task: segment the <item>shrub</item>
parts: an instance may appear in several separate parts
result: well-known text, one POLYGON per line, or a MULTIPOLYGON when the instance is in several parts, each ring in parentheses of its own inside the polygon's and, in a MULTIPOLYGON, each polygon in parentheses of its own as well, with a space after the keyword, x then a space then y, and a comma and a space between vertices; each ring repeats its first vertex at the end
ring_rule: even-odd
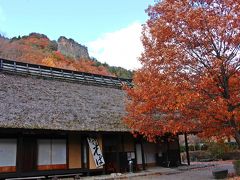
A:
POLYGON ((228 145, 222 142, 223 143, 219 143, 211 142, 210 144, 209 142, 208 150, 210 153, 212 157, 212 158, 217 159, 222 159, 225 153, 230 151, 230 149, 228 145))
POLYGON ((230 152, 227 152, 223 155, 222 159, 225 160, 240 160, 240 151, 236 150, 234 150, 230 152))
POLYGON ((211 159, 211 154, 207 151, 193 151, 191 152, 190 153, 190 157, 191 161, 200 161, 208 159, 211 159))
POLYGON ((185 152, 185 146, 180 146, 180 152, 185 152))
POLYGON ((238 144, 235 142, 229 142, 227 143, 229 147, 233 150, 238 150, 238 144))
POLYGON ((234 168, 237 175, 240 176, 240 160, 237 160, 233 162, 234 168))
POLYGON ((50 41, 47 47, 47 48, 50 52, 54 51, 57 51, 58 49, 58 45, 56 41, 50 41))

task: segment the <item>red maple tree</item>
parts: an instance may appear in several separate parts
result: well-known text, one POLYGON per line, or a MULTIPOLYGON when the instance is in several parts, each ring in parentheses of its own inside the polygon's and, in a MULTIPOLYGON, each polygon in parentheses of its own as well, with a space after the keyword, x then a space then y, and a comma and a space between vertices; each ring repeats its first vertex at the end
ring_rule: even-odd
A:
POLYGON ((240 46, 240 0, 161 0, 150 6, 147 10, 149 17, 148 22, 143 26, 142 41, 145 48, 140 60, 143 66, 136 73, 134 79, 134 87, 127 90, 129 98, 127 105, 127 114, 124 120, 130 128, 152 139, 157 136, 161 136, 168 132, 175 134, 179 132, 183 132, 200 131, 201 137, 220 139, 228 137, 234 137, 240 146, 240 54, 239 50, 240 46))

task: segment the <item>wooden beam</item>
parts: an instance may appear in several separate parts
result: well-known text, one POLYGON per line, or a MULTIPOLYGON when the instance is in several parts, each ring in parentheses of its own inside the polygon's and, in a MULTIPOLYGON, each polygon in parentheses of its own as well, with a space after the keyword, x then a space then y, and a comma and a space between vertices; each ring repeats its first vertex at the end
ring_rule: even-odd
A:
POLYGON ((190 162, 189 149, 187 137, 187 133, 184 133, 185 141, 185 148, 187 159, 188 166, 189 164, 190 166, 190 162))

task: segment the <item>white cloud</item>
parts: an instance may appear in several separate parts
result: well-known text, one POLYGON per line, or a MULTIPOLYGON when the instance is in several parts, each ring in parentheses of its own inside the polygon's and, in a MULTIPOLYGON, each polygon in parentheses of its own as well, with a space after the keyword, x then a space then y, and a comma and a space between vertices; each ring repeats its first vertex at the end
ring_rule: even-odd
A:
POLYGON ((143 52, 143 47, 140 39, 141 35, 142 28, 140 23, 134 22, 136 23, 134 23, 127 27, 114 32, 110 32, 105 34, 101 37, 87 44, 89 50, 90 56, 97 58, 100 62, 105 62, 113 66, 118 66, 123 67, 127 69, 136 69, 142 66, 138 60, 138 57, 140 57, 142 50, 143 52))

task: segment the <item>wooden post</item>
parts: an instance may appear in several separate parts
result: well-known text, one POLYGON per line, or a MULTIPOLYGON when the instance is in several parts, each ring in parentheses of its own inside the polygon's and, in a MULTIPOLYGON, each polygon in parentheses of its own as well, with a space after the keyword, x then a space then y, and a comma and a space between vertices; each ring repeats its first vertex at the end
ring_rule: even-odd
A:
POLYGON ((141 148, 142 162, 142 166, 144 171, 146 169, 145 164, 144 150, 143 145, 143 141, 142 143, 143 139, 141 139, 141 148))
POLYGON ((190 165, 190 161, 189 150, 187 137, 187 133, 184 133, 185 141, 185 148, 186 152, 187 160, 188 165, 190 165))
POLYGON ((167 150, 166 163, 167 163, 166 166, 169 167, 170 166, 169 155, 169 137, 167 136, 166 138, 167 150))
POLYGON ((125 143, 124 136, 125 138, 124 134, 121 134, 121 146, 122 144, 121 151, 124 152, 125 152, 125 148, 124 147, 125 143))
POLYGON ((17 168, 16 171, 17 173, 21 173, 22 169, 22 162, 23 164, 22 159, 22 154, 23 148, 22 146, 23 142, 23 138, 21 133, 18 134, 17 142, 18 140, 17 145, 17 153, 16 168, 17 168))
POLYGON ((137 170, 138 169, 137 166, 137 157, 138 159, 137 154, 137 150, 136 146, 137 142, 136 144, 136 138, 134 141, 134 148, 135 158, 135 162, 134 167, 135 165, 134 169, 137 170))
POLYGON ((119 133, 117 136, 117 142, 118 146, 117 151, 116 157, 117 155, 116 159, 117 163, 117 172, 120 172, 120 153, 119 148, 121 145, 121 136, 119 133))
POLYGON ((14 69, 16 72, 16 61, 14 61, 14 69))
POLYGON ((0 59, 0 71, 3 67, 3 61, 4 60, 0 59))
POLYGON ((30 65, 26 64, 27 69, 27 73, 29 73, 29 66, 30 65))
POLYGON ((38 66, 38 71, 39 69, 40 76, 42 76, 42 73, 41 68, 42 67, 38 66))
POLYGON ((181 152, 179 140, 179 135, 177 135, 177 138, 176 138, 178 146, 178 153, 179 161, 179 165, 181 165, 182 164, 181 159, 181 152))

